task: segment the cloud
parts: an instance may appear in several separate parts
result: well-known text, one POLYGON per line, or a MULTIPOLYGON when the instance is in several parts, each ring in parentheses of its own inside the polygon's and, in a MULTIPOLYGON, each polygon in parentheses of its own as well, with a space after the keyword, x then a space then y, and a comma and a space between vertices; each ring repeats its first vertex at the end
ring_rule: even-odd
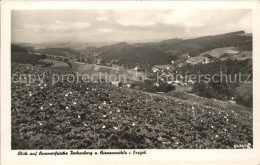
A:
POLYGON ((192 10, 174 10, 174 11, 167 13, 160 13, 156 15, 156 20, 158 23, 172 25, 187 28, 199 28, 205 26, 211 20, 210 15, 202 11, 192 10))
POLYGON ((108 33, 106 32, 111 32, 115 30, 108 28, 99 28, 98 31, 108 33))
POLYGON ((212 35, 226 33, 240 30, 244 30, 248 33, 252 32, 252 15, 251 10, 224 9, 218 10, 206 10, 202 9, 198 10, 179 10, 172 10, 168 9, 156 10, 155 9, 135 10, 127 10, 59 10, 47 11, 16 11, 12 12, 12 40, 21 41, 55 40, 59 41, 101 41, 130 41, 128 40, 149 41, 173 38, 188 38, 198 36, 212 35))
MULTIPOLYGON (((171 27, 176 28, 181 28, 187 33, 193 31, 191 30, 207 27, 216 28, 219 24, 225 28, 229 25, 233 24, 234 26, 241 27, 245 25, 247 29, 250 25, 247 26, 250 15, 244 18, 249 11, 250 10, 202 10, 180 9, 174 10, 154 10, 140 11, 136 10, 126 11, 122 11, 116 10, 118 11, 113 12, 114 16, 114 20, 120 25, 125 27, 129 26, 142 27, 154 27, 158 25, 171 27), (242 18, 240 22, 238 21, 242 18)), ((234 29, 236 28, 231 28, 234 29)))
POLYGON ((64 32, 71 31, 82 30, 88 28, 90 25, 90 23, 86 22, 72 22, 74 23, 63 22, 58 20, 53 24, 43 25, 37 24, 31 25, 33 24, 25 25, 25 29, 30 30, 37 32, 45 31, 50 32, 64 32))
POLYGON ((153 17, 155 14, 155 12, 147 11, 140 11, 133 10, 129 11, 117 11, 113 12, 115 21, 119 24, 123 26, 151 26, 156 25, 156 23, 153 17))
POLYGON ((97 21, 108 21, 109 19, 107 14, 108 13, 101 10, 97 10, 96 12, 98 13, 97 21))

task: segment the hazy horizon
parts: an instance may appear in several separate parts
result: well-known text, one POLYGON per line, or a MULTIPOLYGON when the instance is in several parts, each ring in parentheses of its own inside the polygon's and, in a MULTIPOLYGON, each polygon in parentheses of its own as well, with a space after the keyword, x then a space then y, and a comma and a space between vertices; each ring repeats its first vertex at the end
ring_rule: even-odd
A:
POLYGON ((220 10, 125 10, 127 11, 119 10, 18 10, 12 11, 12 28, 11 43, 33 43, 56 42, 66 42, 106 43, 129 42, 129 43, 146 42, 156 42, 169 39, 177 38, 184 39, 211 35, 215 35, 238 31, 245 31, 245 33, 252 33, 252 15, 251 10, 233 9, 231 10, 224 9, 220 10))

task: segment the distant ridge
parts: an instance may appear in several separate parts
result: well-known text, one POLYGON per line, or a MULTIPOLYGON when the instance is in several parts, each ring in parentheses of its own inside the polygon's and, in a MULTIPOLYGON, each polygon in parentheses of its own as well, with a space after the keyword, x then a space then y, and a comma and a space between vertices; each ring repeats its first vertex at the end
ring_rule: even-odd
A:
POLYGON ((105 61, 110 62, 110 60, 118 60, 122 63, 130 67, 137 65, 159 65, 170 64, 171 60, 175 61, 181 58, 181 54, 188 54, 192 57, 197 56, 202 53, 216 48, 227 47, 236 47, 244 51, 252 51, 252 36, 248 35, 245 35, 245 31, 236 31, 228 33, 215 35, 209 36, 211 35, 188 39, 183 39, 175 38, 171 39, 163 40, 159 42, 141 43, 136 43, 132 44, 124 42, 119 43, 98 48, 93 50, 93 52, 97 51, 102 53, 103 57, 105 61))

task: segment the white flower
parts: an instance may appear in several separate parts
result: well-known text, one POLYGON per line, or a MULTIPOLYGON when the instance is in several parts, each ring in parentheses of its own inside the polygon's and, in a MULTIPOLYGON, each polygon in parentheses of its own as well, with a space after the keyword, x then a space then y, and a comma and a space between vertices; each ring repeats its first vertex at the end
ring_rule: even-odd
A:
POLYGON ((79 114, 78 116, 79 120, 81 117, 79 114))
POLYGON ((115 130, 117 130, 117 127, 114 127, 115 130))
POLYGON ((41 86, 41 84, 38 84, 38 86, 41 86))
POLYGON ((43 87, 40 88, 43 89, 43 87))
POLYGON ((106 116, 107 115, 103 115, 104 119, 106 116))
POLYGON ((233 126, 236 128, 236 125, 233 126))
POLYGON ((113 121, 115 118, 116 117, 112 117, 113 121))
POLYGON ((104 125, 103 124, 102 129, 105 129, 107 127, 104 125))
POLYGON ((65 97, 68 97, 68 94, 65 94, 65 97))
POLYGON ((106 105, 106 103, 107 102, 103 101, 103 104, 106 105))
POLYGON ((133 123, 132 126, 135 126, 135 123, 133 123))
POLYGON ((72 103, 75 105, 78 103, 74 102, 72 103))
POLYGON ((112 114, 112 111, 108 112, 111 114, 112 114))
POLYGON ((225 133, 226 131, 228 130, 224 128, 225 133))
POLYGON ((177 146, 179 143, 180 142, 176 142, 177 146))
POLYGON ((192 110, 194 110, 194 106, 192 106, 192 110))
POLYGON ((69 107, 67 106, 64 108, 69 109, 69 107))
POLYGON ((84 124, 84 126, 87 126, 87 124, 84 124))
POLYGON ((215 138, 218 138, 219 136, 220 135, 215 135, 215 138))
POLYGON ((29 95, 30 96, 32 96, 31 92, 29 95))
POLYGON ((118 108, 117 112, 119 113, 120 111, 118 108))
POLYGON ((40 109, 43 110, 43 107, 41 105, 40 109))
POLYGON ((43 85, 46 86, 46 84, 43 85))
POLYGON ((51 106, 54 105, 50 103, 49 105, 51 106))
POLYGON ((215 126, 211 126, 212 130, 214 127, 215 126))
POLYGON ((40 125, 42 125, 41 121, 39 124, 40 125))

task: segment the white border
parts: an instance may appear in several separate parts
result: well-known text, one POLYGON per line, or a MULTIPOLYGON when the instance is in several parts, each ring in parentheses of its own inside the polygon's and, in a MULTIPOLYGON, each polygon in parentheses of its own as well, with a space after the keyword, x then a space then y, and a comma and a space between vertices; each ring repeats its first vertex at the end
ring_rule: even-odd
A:
MULTIPOLYGON (((54 162, 60 164, 82 163, 101 164, 124 163, 128 164, 132 163, 139 164, 157 164, 165 163, 192 164, 192 165, 205 163, 206 164, 226 164, 230 165, 235 164, 248 164, 252 165, 256 164, 260 164, 260 135, 260 114, 259 97, 260 85, 257 84, 260 82, 260 74, 257 73, 260 71, 260 58, 259 43, 260 37, 259 33, 260 27, 260 3, 256 1, 210 1, 162 1, 134 1, 130 2, 120 1, 98 1, 73 1, 21 1, 17 2, 13 1, 4 1, 1 5, 2 8, 1 13, 1 75, 1 164, 44 164, 54 162), (39 156, 33 157, 17 156, 17 151, 11 151, 11 141, 10 137, 11 133, 11 111, 10 76, 10 64, 11 18, 11 10, 23 10, 27 9, 31 10, 38 9, 178 9, 252 9, 253 13, 253 60, 254 84, 253 88, 254 92, 254 107, 253 111, 254 123, 254 149, 245 150, 221 149, 199 150, 195 149, 167 150, 147 150, 147 155, 140 156, 136 155, 118 156, 82 156, 39 156)), ((99 150, 91 150, 94 151, 101 151, 99 150)))

